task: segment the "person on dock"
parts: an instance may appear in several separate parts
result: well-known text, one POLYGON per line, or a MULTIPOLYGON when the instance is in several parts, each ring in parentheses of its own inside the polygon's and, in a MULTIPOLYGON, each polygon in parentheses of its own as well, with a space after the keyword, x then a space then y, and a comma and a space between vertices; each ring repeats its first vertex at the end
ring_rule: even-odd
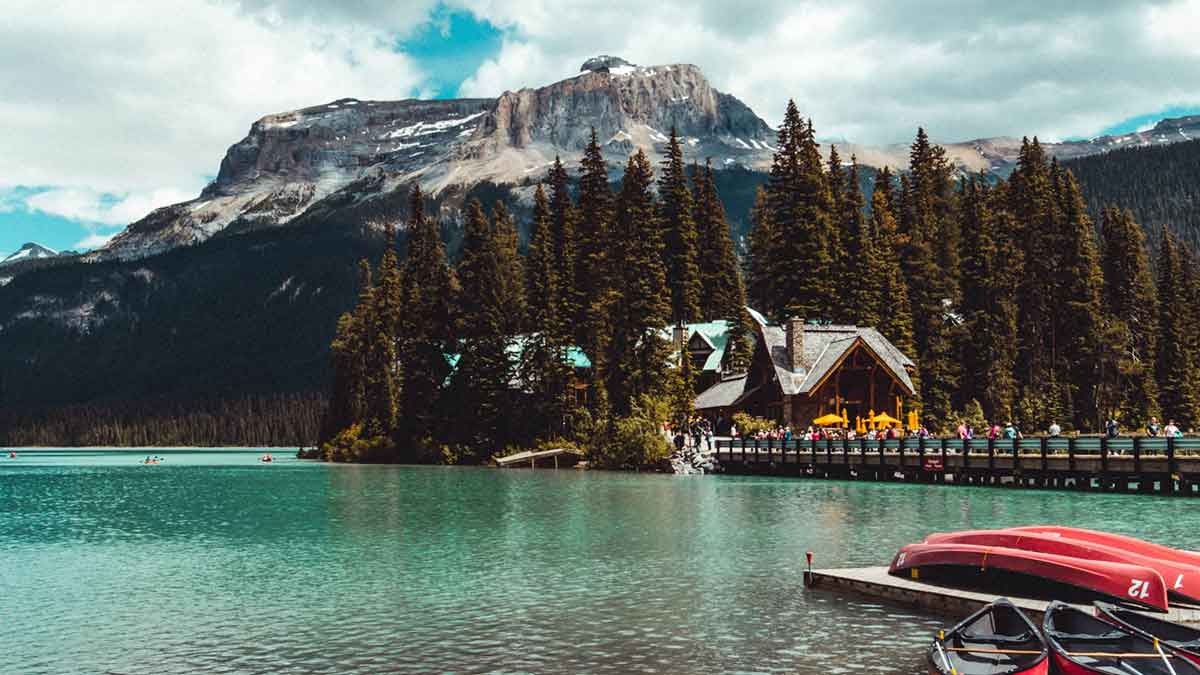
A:
POLYGON ((1176 424, 1175 420, 1171 419, 1163 430, 1163 436, 1170 438, 1182 437, 1182 432, 1176 424))
POLYGON ((1118 423, 1115 419, 1110 417, 1105 425, 1105 433, 1107 438, 1112 439, 1117 438, 1120 434, 1118 423))
POLYGON ((986 438, 992 441, 1001 439, 1001 427, 997 422, 993 422, 989 427, 986 438))
POLYGON ((957 438, 960 440, 969 440, 969 433, 967 425, 965 420, 960 420, 957 430, 957 438))
POLYGON ((1057 437, 1061 435, 1061 427, 1056 421, 1052 421, 1047 431, 1047 435, 1051 437, 1057 437))
POLYGON ((1161 432, 1161 428, 1157 419, 1158 418, 1152 416, 1147 424, 1146 431, 1147 435, 1153 437, 1158 437, 1161 432))
POLYGON ((1006 424, 1003 430, 1003 438, 1006 440, 1013 440, 1018 438, 1018 432, 1016 426, 1010 421, 1006 423, 1006 424))

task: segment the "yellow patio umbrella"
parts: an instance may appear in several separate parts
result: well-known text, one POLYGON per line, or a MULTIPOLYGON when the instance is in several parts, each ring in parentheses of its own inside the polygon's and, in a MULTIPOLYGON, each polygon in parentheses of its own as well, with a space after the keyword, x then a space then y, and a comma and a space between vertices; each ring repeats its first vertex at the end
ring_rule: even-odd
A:
POLYGON ((820 426, 829 426, 842 424, 843 420, 841 416, 830 413, 814 419, 813 424, 820 426))
POLYGON ((872 418, 872 421, 877 424, 888 424, 886 425, 900 424, 901 421, 885 413, 880 413, 872 418))

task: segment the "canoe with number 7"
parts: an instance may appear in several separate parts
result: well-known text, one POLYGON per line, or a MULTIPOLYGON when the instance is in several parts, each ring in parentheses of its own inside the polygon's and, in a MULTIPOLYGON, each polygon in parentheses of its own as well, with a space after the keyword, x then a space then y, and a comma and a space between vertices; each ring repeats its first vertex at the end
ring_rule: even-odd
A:
POLYGON ((1158 639, 1194 663, 1200 665, 1200 629, 1170 622, 1163 619, 1122 608, 1107 603, 1095 602, 1097 617, 1150 640, 1158 639))
POLYGON ((1200 668, 1159 641, 1148 639, 1108 623, 1061 602, 1052 602, 1044 612, 1043 634, 1050 649, 1054 670, 1063 675, 1200 675, 1200 668))
POLYGON ((1094 560, 1140 565, 1157 571, 1167 584, 1168 595, 1173 600, 1200 604, 1200 566, 1152 557, 1128 549, 1056 535, 1050 535, 1032 531, 1014 530, 975 530, 962 532, 933 534, 925 538, 925 543, 959 543, 1003 547, 1094 560))
POLYGON ((920 544, 905 545, 896 555, 889 568, 889 573, 898 576, 909 576, 917 579, 941 576, 959 584, 971 586, 992 581, 987 575, 997 572, 1020 576, 1031 587, 1041 582, 1069 587, 1093 599, 1110 599, 1164 613, 1168 611, 1168 598, 1165 584, 1160 573, 1144 566, 1084 559, 1025 550, 954 543, 920 544))

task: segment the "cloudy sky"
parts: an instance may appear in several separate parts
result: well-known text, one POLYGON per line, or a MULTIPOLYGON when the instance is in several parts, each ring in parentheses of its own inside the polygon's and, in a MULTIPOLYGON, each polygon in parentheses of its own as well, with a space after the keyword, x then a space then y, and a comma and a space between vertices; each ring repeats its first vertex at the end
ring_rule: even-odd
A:
POLYGON ((644 65, 689 61, 700 66, 718 88, 740 97, 773 125, 791 96, 824 137, 870 143, 904 142, 920 123, 938 140, 1026 134, 1058 139, 1130 130, 1167 115, 1200 111, 1200 0, 1120 1, 855 0, 730 2, 726 0, 445 0, 165 0, 158 2, 70 0, 0 0, 5 20, 0 23, 0 257, 30 239, 57 248, 92 248, 155 207, 191 198, 214 176, 223 153, 262 115, 346 97, 385 99, 412 97, 493 96, 507 89, 542 85, 573 74, 587 57, 607 52, 644 65))

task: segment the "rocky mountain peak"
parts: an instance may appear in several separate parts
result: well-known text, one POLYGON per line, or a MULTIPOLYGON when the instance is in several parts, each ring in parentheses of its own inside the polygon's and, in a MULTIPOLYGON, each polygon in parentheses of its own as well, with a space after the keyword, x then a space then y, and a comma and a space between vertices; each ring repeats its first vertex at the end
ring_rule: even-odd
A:
POLYGON ((0 260, 0 265, 9 265, 24 261, 56 257, 60 254, 56 251, 35 242, 27 242, 20 247, 17 251, 0 260))
POLYGON ((592 71, 591 72, 611 71, 617 68, 633 68, 637 66, 619 57, 607 55, 602 55, 593 57, 584 62, 580 69, 580 72, 592 71))

